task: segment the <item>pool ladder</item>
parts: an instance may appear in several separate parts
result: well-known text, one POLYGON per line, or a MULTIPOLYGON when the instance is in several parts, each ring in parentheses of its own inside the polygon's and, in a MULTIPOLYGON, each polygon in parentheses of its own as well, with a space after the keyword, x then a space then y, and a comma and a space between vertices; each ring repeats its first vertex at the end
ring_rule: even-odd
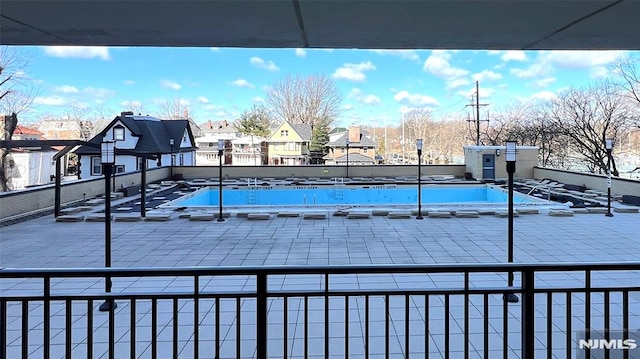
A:
POLYGON ((248 197, 248 204, 253 204, 255 205, 257 201, 257 190, 253 189, 254 190, 249 190, 248 197))
POLYGON ((343 200, 344 198, 344 189, 342 188, 334 188, 334 198, 337 200, 343 200))

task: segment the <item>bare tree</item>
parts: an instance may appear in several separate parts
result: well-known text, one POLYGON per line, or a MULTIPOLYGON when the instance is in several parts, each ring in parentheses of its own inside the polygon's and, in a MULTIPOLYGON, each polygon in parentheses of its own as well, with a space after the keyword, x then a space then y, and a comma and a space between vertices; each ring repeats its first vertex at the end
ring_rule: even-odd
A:
POLYGON ((625 91, 629 99, 636 103, 635 110, 635 115, 634 122, 636 127, 640 128, 640 75, 638 72, 637 67, 640 63, 640 59, 636 57, 624 57, 617 60, 613 65, 613 71, 621 80, 619 84, 625 91))
MULTIPOLYGON (((629 104, 617 86, 611 82, 605 81, 580 89, 571 89, 559 94, 558 98, 554 102, 550 115, 550 119, 563 135, 569 139, 569 144, 579 160, 589 171, 602 173, 607 171, 607 153, 605 147, 605 139, 610 138, 617 142, 623 133, 629 130, 633 118, 629 104)), ((615 160, 611 158, 613 176, 619 176, 615 160)))
POLYGON ((408 111, 404 116, 404 122, 408 132, 408 144, 411 149, 416 138, 421 138, 424 142, 424 148, 425 158, 428 163, 452 163, 454 155, 462 154, 462 149, 465 139, 465 125, 463 121, 459 121, 440 119, 436 119, 430 110, 425 108, 416 108, 408 111))
MULTIPOLYGON (((28 64, 28 58, 21 49, 13 47, 0 46, 0 115, 2 115, 3 126, 0 135, 0 140, 11 140, 18 123, 18 115, 29 109, 38 91, 33 82, 25 75, 24 70, 28 64)), ((0 191, 4 192, 9 190, 8 181, 9 181, 8 170, 8 166, 10 158, 10 148, 0 148, 0 191)))
POLYGON ((308 124, 313 127, 319 121, 329 121, 330 126, 340 113, 340 108, 342 101, 342 95, 332 79, 324 75, 312 75, 304 77, 299 75, 294 76, 289 76, 276 82, 268 92, 266 102, 275 117, 279 120, 284 120, 296 124, 308 124))
POLYGON ((155 115, 160 118, 169 120, 184 119, 189 119, 189 106, 184 100, 177 98, 170 100, 165 100, 159 104, 159 107, 155 115))
POLYGON ((182 99, 176 98, 170 100, 166 100, 161 103, 159 109, 156 114, 156 116, 162 119, 171 120, 185 119, 189 121, 189 124, 192 132, 195 137, 199 137, 203 135, 203 131, 201 129, 190 115, 190 111, 189 104, 182 99))

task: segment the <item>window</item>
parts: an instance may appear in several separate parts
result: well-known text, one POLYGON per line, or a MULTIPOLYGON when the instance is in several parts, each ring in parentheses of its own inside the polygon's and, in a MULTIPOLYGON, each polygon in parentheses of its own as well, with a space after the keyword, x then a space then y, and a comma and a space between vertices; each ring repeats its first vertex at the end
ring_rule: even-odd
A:
POLYGON ((123 165, 116 165, 115 168, 115 173, 124 173, 125 171, 125 166, 123 165))
POLYGON ((342 147, 341 149, 341 153, 345 153, 346 151, 346 147, 342 147))
POLYGON ((101 175, 102 173, 101 162, 101 158, 98 156, 92 156, 91 159, 91 175, 101 175))
POLYGON ((118 125, 113 128, 113 137, 114 141, 124 141, 125 137, 124 127, 120 125, 118 125))
POLYGON ((363 148, 363 153, 367 153, 368 152, 368 148, 366 147, 363 148))
POLYGON ((288 148, 286 148, 290 151, 296 150, 295 149, 295 143, 291 142, 289 143, 288 144, 288 148))
POLYGON ((279 143, 277 142, 275 143, 274 144, 274 150, 278 151, 279 149, 279 143))
POLYGON ((281 130, 280 136, 288 136, 288 130, 281 130))

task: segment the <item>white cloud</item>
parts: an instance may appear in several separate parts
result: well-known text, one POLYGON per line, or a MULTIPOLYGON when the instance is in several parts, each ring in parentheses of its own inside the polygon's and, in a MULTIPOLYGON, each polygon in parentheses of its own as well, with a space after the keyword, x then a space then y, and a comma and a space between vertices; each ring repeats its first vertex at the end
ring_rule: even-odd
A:
POLYGON ((522 62, 527 60, 527 57, 525 52, 520 50, 510 50, 506 51, 502 54, 501 59, 506 62, 511 61, 518 61, 522 62))
POLYGON ((205 104, 209 103, 209 99, 203 96, 199 96, 197 99, 197 101, 203 104, 205 104))
POLYGON ((265 99, 261 97, 256 97, 252 99, 252 102, 255 103, 265 103, 265 99))
POLYGON ((555 93, 548 91, 543 91, 538 93, 531 95, 531 98, 535 100, 551 101, 557 98, 557 96, 555 93))
POLYGON ((446 90, 452 90, 462 86, 470 85, 470 81, 466 78, 459 78, 449 81, 447 81, 446 86, 446 90))
POLYGON ((137 100, 130 100, 132 101, 125 100, 127 101, 122 101, 120 104, 121 106, 126 107, 139 108, 142 106, 142 102, 137 100))
POLYGON ((500 74, 489 70, 483 70, 482 72, 478 73, 472 75, 472 77, 475 81, 484 82, 489 82, 496 81, 504 77, 500 74))
POLYGON ((255 66, 259 68, 265 69, 272 72, 279 71, 279 67, 276 66, 273 61, 269 61, 267 62, 259 57, 251 57, 250 59, 250 63, 255 66))
POLYGON ((538 78, 547 76, 553 72, 553 68, 548 63, 542 62, 537 62, 524 69, 518 68, 511 68, 510 71, 511 74, 519 78, 538 78))
POLYGON ((99 58, 103 60, 110 60, 109 47, 93 46, 44 46, 44 51, 47 55, 55 57, 66 58, 79 58, 84 59, 99 58))
POLYGON ((469 72, 469 71, 450 65, 449 61, 451 58, 451 53, 444 50, 434 50, 424 63, 423 70, 428 72, 438 77, 450 80, 466 76, 469 72))
POLYGON ((345 104, 342 108, 344 111, 348 111, 353 109, 353 105, 349 104, 345 104))
POLYGON ((373 94, 366 95, 359 89, 357 88, 353 88, 350 92, 348 96, 349 99, 352 99, 360 103, 365 104, 372 105, 376 105, 380 104, 381 100, 378 96, 372 95, 373 94))
POLYGON ((606 67, 602 66, 599 66, 595 67, 590 70, 590 74, 591 78, 596 79, 601 79, 605 78, 610 75, 609 74, 610 72, 606 67))
POLYGON ((87 87, 82 90, 83 94, 87 95, 88 96, 99 98, 104 98, 113 96, 116 93, 113 91, 108 89, 102 88, 87 87))
POLYGON ((626 51, 581 51, 563 50, 561 51, 547 51, 540 54, 541 61, 547 61, 564 68, 577 69, 583 69, 610 64, 619 58, 625 55, 626 51))
POLYGON ((56 91, 64 93, 78 93, 79 91, 76 87, 68 85, 64 85, 59 87, 58 88, 57 86, 56 91))
POLYGON ((179 98, 178 101, 179 104, 183 106, 189 106, 191 105, 190 101, 187 100, 183 98, 179 98))
POLYGON ((238 87, 250 88, 254 88, 255 86, 244 79, 238 79, 229 83, 231 84, 238 87))
POLYGON ((369 61, 357 64, 351 63, 346 63, 335 71, 332 76, 335 79, 343 79, 358 82, 363 82, 366 78, 365 71, 375 70, 377 68, 369 61))
MULTIPOLYGON (((519 78, 534 78, 547 77, 555 72, 556 68, 579 70, 605 66, 613 62, 627 53, 624 51, 594 51, 556 50, 554 51, 541 51, 538 55, 534 63, 524 69, 514 68, 510 69, 511 74, 519 78)), ((597 70, 596 75, 602 74, 602 70, 597 70)))
POLYGON ((36 96, 33 101, 35 104, 53 106, 61 106, 67 104, 66 100, 63 97, 59 96, 36 96))
POLYGON ((306 57, 307 52, 303 49, 299 48, 296 48, 295 51, 295 55, 298 57, 306 57))
POLYGON ((379 49, 377 50, 370 50, 373 52, 380 55, 387 55, 399 57, 403 59, 414 61, 420 61, 420 57, 415 50, 401 50, 383 49, 379 49))
POLYGON ((131 80, 126 80, 122 83, 125 85, 134 85, 135 83, 135 81, 131 80))
POLYGON ((417 94, 410 94, 407 90, 402 90, 393 97, 395 101, 402 104, 406 106, 417 107, 434 106, 438 106, 439 104, 437 100, 427 95, 417 94))
POLYGON ((539 79, 535 81, 535 85, 538 87, 546 87, 550 85, 552 83, 556 81, 556 78, 554 77, 547 77, 545 78, 539 79))
POLYGON ((173 81, 169 80, 162 80, 160 83, 161 87, 170 89, 175 90, 179 90, 183 87, 181 85, 173 81))

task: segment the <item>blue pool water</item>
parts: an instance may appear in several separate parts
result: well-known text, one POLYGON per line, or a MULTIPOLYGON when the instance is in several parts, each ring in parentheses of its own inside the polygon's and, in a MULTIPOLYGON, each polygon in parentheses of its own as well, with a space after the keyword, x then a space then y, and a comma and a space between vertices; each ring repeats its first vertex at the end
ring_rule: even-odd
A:
MULTIPOLYGON (((240 206, 255 205, 259 206, 282 205, 411 205, 417 203, 417 186, 391 185, 373 185, 369 186, 299 186, 283 187, 227 188, 223 189, 223 206, 240 206)), ((507 203, 507 191, 485 185, 427 185, 422 187, 422 203, 426 204, 449 203, 507 203)), ((219 193, 217 187, 207 187, 169 203, 168 207, 198 207, 217 206, 219 202, 219 193)), ((530 203, 539 202, 538 200, 518 193, 514 193, 514 203, 530 203)))

